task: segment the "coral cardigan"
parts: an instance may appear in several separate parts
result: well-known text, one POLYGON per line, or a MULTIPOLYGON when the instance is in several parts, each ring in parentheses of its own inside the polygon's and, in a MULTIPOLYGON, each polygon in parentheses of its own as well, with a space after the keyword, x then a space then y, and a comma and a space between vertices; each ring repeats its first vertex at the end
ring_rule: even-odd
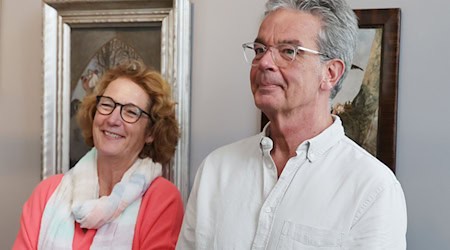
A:
MULTIPOLYGON (((152 183, 146 192, 143 196, 135 227, 135 231, 132 249, 175 249, 175 248, 183 217, 183 205, 179 191, 172 183, 161 177, 157 177, 152 183)), ((44 180, 36 187, 28 201, 24 205, 18 234, 14 244, 13 249, 37 249, 42 215, 47 202, 61 181, 64 175, 60 174, 48 178, 44 180)), ((89 249, 96 233, 96 229, 90 229, 85 232, 81 229, 79 223, 74 223, 75 229, 73 243, 73 249, 89 249)))

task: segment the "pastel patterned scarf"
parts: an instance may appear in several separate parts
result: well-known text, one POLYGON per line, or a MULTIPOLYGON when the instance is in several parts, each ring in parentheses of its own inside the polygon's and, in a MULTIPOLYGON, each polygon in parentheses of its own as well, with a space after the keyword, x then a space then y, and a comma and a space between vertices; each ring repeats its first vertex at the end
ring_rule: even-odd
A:
POLYGON ((42 218, 39 238, 38 249, 71 249, 74 235, 75 221, 80 223, 81 228, 98 229, 90 249, 131 249, 134 235, 134 230, 142 196, 156 177, 161 176, 162 168, 159 163, 154 163, 150 158, 142 159, 137 159, 130 169, 125 173, 120 182, 115 185, 110 195, 99 198, 99 189, 97 171, 97 150, 93 148, 69 171, 64 176, 61 182, 46 204, 42 218))

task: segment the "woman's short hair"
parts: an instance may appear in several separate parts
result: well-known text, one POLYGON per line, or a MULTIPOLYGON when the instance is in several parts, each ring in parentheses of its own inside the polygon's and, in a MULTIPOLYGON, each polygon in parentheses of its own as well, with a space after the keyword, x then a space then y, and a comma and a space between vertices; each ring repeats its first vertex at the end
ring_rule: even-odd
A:
POLYGON ((137 60, 127 60, 122 62, 117 66, 105 72, 91 94, 86 95, 79 107, 77 114, 77 120, 82 132, 85 141, 89 146, 93 147, 94 145, 92 129, 94 117, 96 113, 96 96, 103 94, 111 82, 119 78, 126 78, 132 81, 142 88, 148 95, 150 99, 148 110, 149 110, 150 118, 148 123, 146 132, 152 135, 154 139, 151 143, 144 145, 139 155, 140 158, 151 157, 153 161, 161 163, 163 166, 170 162, 174 154, 179 137, 179 126, 175 114, 175 103, 172 99, 171 90, 170 86, 157 71, 151 69, 142 62, 137 60))

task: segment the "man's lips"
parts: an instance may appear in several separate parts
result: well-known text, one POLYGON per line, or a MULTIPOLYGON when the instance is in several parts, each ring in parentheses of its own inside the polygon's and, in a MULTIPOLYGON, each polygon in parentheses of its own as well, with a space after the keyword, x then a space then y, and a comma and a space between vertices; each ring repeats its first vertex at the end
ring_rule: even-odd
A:
POLYGON ((282 85, 280 81, 275 77, 274 77, 270 75, 264 74, 259 77, 259 78, 256 82, 258 87, 282 87, 282 85))
POLYGON ((270 83, 261 83, 257 85, 260 87, 278 87, 282 86, 280 84, 270 83))
POLYGON ((268 89, 266 90, 275 89, 282 88, 282 85, 277 83, 269 83, 265 82, 261 82, 257 85, 258 89, 268 89))

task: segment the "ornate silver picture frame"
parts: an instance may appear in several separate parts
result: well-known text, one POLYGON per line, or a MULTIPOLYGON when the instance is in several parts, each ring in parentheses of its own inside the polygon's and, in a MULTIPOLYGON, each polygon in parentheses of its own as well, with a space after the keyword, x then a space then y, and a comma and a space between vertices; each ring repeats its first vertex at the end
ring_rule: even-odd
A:
POLYGON ((181 130, 181 137, 168 176, 180 190, 184 201, 187 201, 189 184, 188 174, 189 152, 190 58, 190 5, 189 0, 162 0, 156 1, 136 0, 45 0, 43 4, 43 44, 44 48, 43 65, 43 135, 42 158, 42 179, 51 175, 68 171, 70 167, 71 127, 71 102, 77 81, 87 70, 86 59, 94 56, 82 55, 100 49, 106 36, 119 33, 128 38, 137 55, 141 50, 144 62, 160 70, 165 79, 172 85, 173 97, 178 104, 176 111, 181 130), (102 32, 107 35, 97 35, 102 32))

